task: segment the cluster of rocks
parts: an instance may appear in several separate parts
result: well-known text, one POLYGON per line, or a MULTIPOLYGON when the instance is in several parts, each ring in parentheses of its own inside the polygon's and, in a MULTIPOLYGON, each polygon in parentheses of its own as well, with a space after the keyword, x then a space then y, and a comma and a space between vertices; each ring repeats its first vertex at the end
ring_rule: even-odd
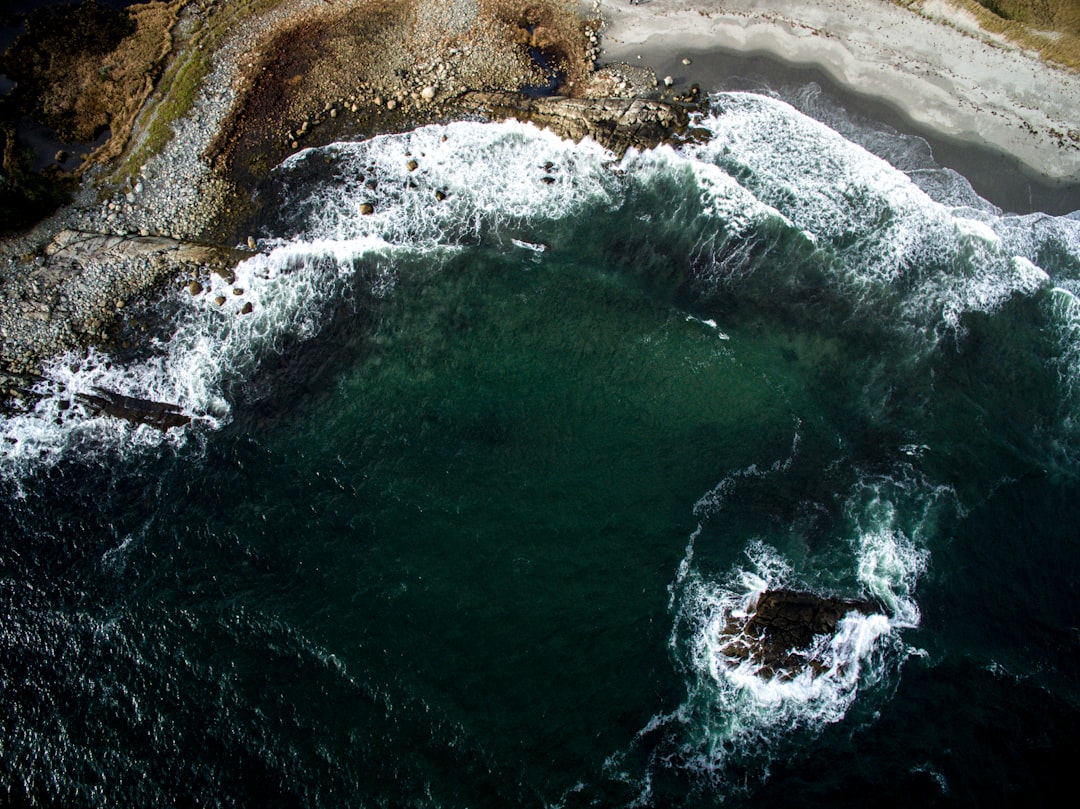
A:
POLYGON ((589 77, 583 96, 599 98, 624 97, 651 97, 657 95, 659 83, 653 71, 647 68, 625 64, 617 64, 601 67, 589 77))
POLYGON ((343 116, 362 114, 367 117, 391 114, 399 118, 422 118, 447 115, 451 112, 452 101, 466 90, 458 69, 460 61, 471 58, 473 49, 471 45, 451 48, 445 58, 419 64, 411 69, 400 69, 394 82, 359 81, 354 92, 324 102, 321 110, 304 116, 299 123, 284 132, 283 141, 291 151, 298 149, 306 137, 327 121, 343 116))
POLYGON ((749 660, 757 665, 763 678, 789 679, 808 669, 819 675, 822 671, 821 662, 804 654, 817 636, 832 635, 841 619, 850 612, 855 611, 866 615, 881 613, 881 607, 872 601, 844 599, 785 589, 774 589, 760 594, 752 611, 747 617, 730 617, 721 635, 723 655, 735 663, 749 660))

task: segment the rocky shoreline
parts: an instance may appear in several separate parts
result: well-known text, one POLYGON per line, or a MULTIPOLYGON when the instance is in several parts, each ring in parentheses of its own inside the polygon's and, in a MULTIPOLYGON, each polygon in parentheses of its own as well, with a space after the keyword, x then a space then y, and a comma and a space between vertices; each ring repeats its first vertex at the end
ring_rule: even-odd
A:
POLYGON ((5 371, 22 374, 38 373, 43 362, 60 352, 109 339, 129 300, 169 280, 211 272, 231 274, 231 267, 248 255, 241 250, 174 240, 158 236, 119 236, 65 229, 59 232, 32 261, 30 270, 7 277, 0 302, 0 365, 5 371))
MULTIPOLYGON (((173 137, 130 174, 117 169, 143 148, 157 120, 171 101, 169 87, 157 87, 136 117, 125 150, 112 149, 102 162, 84 166, 81 187, 72 203, 28 232, 0 243, 0 369, 18 380, 32 379, 49 359, 67 351, 111 342, 129 305, 168 284, 198 283, 191 274, 227 270, 249 253, 225 245, 246 243, 245 223, 254 185, 288 154, 312 146, 463 118, 526 119, 573 139, 590 137, 619 153, 686 135, 695 98, 666 96, 650 71, 626 66, 597 69, 599 3, 590 17, 580 15, 577 2, 504 0, 400 1, 249 0, 247 15, 214 0, 170 4, 171 64, 182 63, 209 41, 204 33, 229 12, 232 29, 214 53, 189 110, 173 122, 173 137), (527 91, 546 84, 560 96, 527 91)), ((15 381, 7 386, 8 406, 26 406, 15 381)))
MULTIPOLYGON (((646 38, 654 26, 704 26, 691 11, 660 1, 639 13, 619 3, 600 5, 561 0, 173 0, 132 7, 139 23, 108 52, 66 60, 55 75, 41 59, 40 87, 81 76, 92 83, 79 91, 103 102, 90 105, 88 121, 97 121, 118 87, 94 88, 94 75, 106 83, 126 77, 131 87, 109 141, 72 175, 50 166, 57 185, 78 183, 73 201, 29 231, 0 241, 0 371, 32 375, 57 354, 113 341, 124 310, 170 283, 182 288, 198 261, 182 258, 210 251, 214 261, 237 261, 244 253, 228 246, 248 244, 253 212, 252 193, 269 171, 289 155, 306 148, 463 119, 525 119, 573 140, 589 137, 618 153, 691 137, 697 89, 677 80, 678 96, 648 69, 621 63, 597 66, 601 53, 624 37, 646 38), (131 82, 137 64, 151 64, 150 83, 131 82), (136 111, 129 104, 132 92, 144 100, 136 111), (85 234, 57 248, 72 233, 85 234)), ((703 18, 712 32, 721 22, 718 12, 703 18)), ((820 0, 813 8, 829 14, 833 0, 820 0)), ((13 136, 4 130, 5 157, 13 136)), ((74 97, 69 86, 57 98, 74 97)))

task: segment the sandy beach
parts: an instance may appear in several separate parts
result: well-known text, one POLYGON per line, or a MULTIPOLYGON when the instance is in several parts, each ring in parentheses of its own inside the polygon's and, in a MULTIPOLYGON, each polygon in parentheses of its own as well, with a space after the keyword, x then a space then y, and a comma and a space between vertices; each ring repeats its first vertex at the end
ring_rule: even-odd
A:
POLYGON ((1010 154, 1031 172, 1067 185, 1080 182, 1080 123, 1075 115, 1080 94, 1080 75, 1045 64, 1042 60, 978 29, 974 21, 941 0, 928 0, 921 13, 878 0, 853 4, 832 0, 713 0, 690 3, 679 0, 652 0, 639 4, 624 0, 603 0, 603 59, 609 61, 653 61, 658 72, 682 51, 721 49, 747 55, 764 55, 794 66, 814 66, 846 90, 883 101, 914 125, 954 140, 1010 154))

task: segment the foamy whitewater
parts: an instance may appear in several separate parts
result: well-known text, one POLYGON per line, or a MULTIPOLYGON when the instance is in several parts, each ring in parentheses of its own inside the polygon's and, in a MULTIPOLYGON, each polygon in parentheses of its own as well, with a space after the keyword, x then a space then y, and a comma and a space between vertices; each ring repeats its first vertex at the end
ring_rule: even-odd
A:
MULTIPOLYGON (((170 457, 197 466, 248 410, 274 395, 272 384, 252 384, 314 340, 336 345, 343 324, 373 311, 394 313, 401 294, 486 261, 503 263, 524 280, 553 263, 621 261, 618 278, 597 300, 622 300, 624 284, 645 289, 679 316, 656 332, 638 336, 630 313, 621 350, 636 352, 644 373, 682 367, 681 390, 659 389, 644 402, 688 401, 703 412, 728 400, 758 402, 730 421, 736 438, 703 422, 699 449, 728 453, 687 488, 666 576, 666 612, 649 616, 667 659, 650 663, 666 680, 656 704, 624 707, 619 732, 597 727, 597 748, 579 754, 595 767, 560 786, 555 773, 499 793, 512 805, 700 805, 751 799, 822 739, 851 755, 837 732, 874 734, 912 667, 947 658, 942 641, 922 639, 921 589, 928 574, 951 587, 957 535, 1002 491, 1040 470, 1058 482, 1076 481, 1080 376, 1080 216, 1010 215, 977 198, 966 184, 919 159, 907 174, 779 100, 750 93, 715 95, 700 123, 712 136, 704 142, 617 157, 590 141, 575 145, 526 124, 463 122, 299 152, 279 166, 264 190, 259 254, 238 265, 232 283, 211 274, 202 293, 169 292, 164 333, 133 362, 121 363, 100 350, 60 357, 45 369, 35 410, 0 423, 0 476, 16 499, 53 471, 141 458, 153 467, 170 457), (799 654, 815 664, 791 677, 773 677, 756 663, 727 656, 722 632, 730 619, 750 615, 761 593, 780 587, 876 603, 878 613, 852 612, 799 654), (100 389, 177 405, 193 422, 166 432, 87 413, 76 396, 100 389), (710 375, 723 374, 724 388, 686 388, 710 375), (680 340, 693 347, 693 358, 670 353, 680 340)), ((331 479, 342 493, 384 473, 384 462, 345 483, 346 454, 378 458, 383 439, 352 437, 366 429, 401 448, 418 439, 391 437, 404 416, 370 415, 380 394, 347 379, 334 384, 360 426, 341 433, 336 463, 293 486, 331 479)), ((407 393, 428 379, 444 413, 476 407, 483 441, 497 450, 477 468, 502 463, 517 434, 512 426, 482 432, 513 409, 520 394, 488 405, 474 392, 461 405, 438 386, 451 348, 414 338, 432 356, 384 373, 407 393)), ((424 682, 401 703, 421 702, 456 739, 470 738, 468 697, 441 698, 448 685, 424 682)), ((403 782, 424 805, 465 805, 471 795, 433 771, 403 782)), ((448 333, 474 334, 479 289, 447 304, 448 333)), ((409 674, 369 686, 342 663, 336 674, 390 706, 409 674)), ((953 783, 936 764, 918 762, 904 771, 941 798, 953 783)), ((377 488, 402 502, 431 486, 414 470, 377 488)), ((361 607, 373 613, 425 585, 418 573, 361 607)), ((556 281, 521 287, 516 333, 529 337, 531 300, 556 281)), ((116 530, 120 554, 158 530, 151 516, 139 528, 116 530)), ((251 507, 250 524, 286 519, 276 503, 251 507)), ((280 771, 305 782, 303 742, 280 771)), ((283 442, 282 457, 302 464, 318 450, 283 442)), ((593 357, 603 339, 599 325, 572 357, 593 357)), ((513 771, 492 740, 479 760, 513 771)), ((299 801, 313 806, 340 795, 324 785, 299 801)), ((591 478, 600 479, 623 461, 597 456, 591 478)), ((536 565, 527 547, 514 555, 514 576, 536 565)), ((32 794, 34 778, 5 756, 4 764, 32 794)), ((338 519, 340 513, 318 498, 302 508, 338 519)), ((584 496, 568 485, 554 499, 560 509, 584 496)), ((333 641, 314 631, 319 656, 335 656, 333 641)), ((473 546, 461 553, 483 567, 489 551, 473 546)), ((452 495, 459 515, 472 496, 465 488, 452 495)), ((274 551, 248 551, 255 571, 274 551)), ((57 764, 60 777, 77 778, 78 766, 57 764)), ((510 379, 521 369, 510 364, 493 378, 510 379)), ((559 731, 535 730, 554 747, 559 731)), ((254 437, 253 446, 277 446, 273 437, 254 437)), ((362 350, 380 356, 378 335, 362 350)), ((420 520, 419 505, 396 521, 420 520)), ((426 422, 418 435, 438 434, 437 424, 426 422)), ((389 575, 365 569, 356 580, 389 575)), ((556 646, 550 654, 588 654, 556 646)), ((392 753, 408 759, 408 742, 392 753)))

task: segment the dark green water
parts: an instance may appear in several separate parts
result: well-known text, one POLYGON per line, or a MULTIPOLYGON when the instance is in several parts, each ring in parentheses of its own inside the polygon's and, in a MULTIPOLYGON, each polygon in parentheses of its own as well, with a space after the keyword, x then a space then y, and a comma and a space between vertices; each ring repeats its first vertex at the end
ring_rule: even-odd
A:
POLYGON ((132 366, 149 390, 189 391, 194 412, 211 414, 180 441, 89 422, 44 439, 25 421, 8 425, 0 558, 0 768, 6 804, 70 806, 643 806, 936 804, 991 805, 1046 801, 1068 782, 1078 709, 1077 498, 1070 296, 1059 290, 1079 274, 1068 219, 1047 237, 1029 220, 990 219, 1006 246, 971 239, 926 197, 887 190, 902 180, 778 107, 784 144, 812 136, 844 177, 846 221, 828 212, 836 197, 780 181, 741 129, 716 138, 717 151, 614 166, 519 127, 452 126, 445 148, 438 131, 317 157, 281 172, 262 234, 282 249, 240 279, 258 307, 249 321, 185 299, 170 303, 173 353, 132 366), (833 640, 843 666, 815 680, 782 685, 714 666, 715 620, 762 583, 879 600, 884 614, 833 640), (381 198, 409 215, 375 222, 355 214, 363 177, 378 176, 381 198), (1030 283, 1012 258, 1026 238, 1046 278, 1030 283), (406 151, 422 156, 419 175, 392 174, 406 151), (215 388, 203 394, 201 372, 215 361, 215 388), (430 188, 450 191, 443 208, 431 208, 430 188), (754 193, 743 199, 721 174, 754 193))

